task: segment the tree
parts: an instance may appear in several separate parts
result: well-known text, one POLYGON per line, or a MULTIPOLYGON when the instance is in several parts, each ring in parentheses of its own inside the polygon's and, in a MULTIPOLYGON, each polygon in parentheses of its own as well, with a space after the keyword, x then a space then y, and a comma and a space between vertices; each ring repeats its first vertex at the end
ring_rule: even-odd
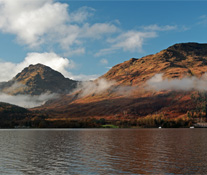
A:
POLYGON ((207 119, 207 92, 203 91, 199 92, 198 90, 197 94, 194 95, 194 94, 191 95, 191 99, 192 99, 196 106, 195 111, 197 114, 205 113, 205 119, 207 119))

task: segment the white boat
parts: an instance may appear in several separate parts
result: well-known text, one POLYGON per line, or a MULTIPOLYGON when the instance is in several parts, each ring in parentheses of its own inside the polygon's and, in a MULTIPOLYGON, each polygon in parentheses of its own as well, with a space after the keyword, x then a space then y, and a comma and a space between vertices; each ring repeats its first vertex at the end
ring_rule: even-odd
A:
POLYGON ((193 126, 189 127, 192 129, 195 127, 193 126))

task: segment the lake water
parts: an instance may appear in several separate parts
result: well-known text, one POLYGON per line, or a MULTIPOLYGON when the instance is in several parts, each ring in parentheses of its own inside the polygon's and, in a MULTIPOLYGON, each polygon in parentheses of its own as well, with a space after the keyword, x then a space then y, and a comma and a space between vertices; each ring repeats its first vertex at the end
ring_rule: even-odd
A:
POLYGON ((49 174, 53 175, 76 174, 92 174, 96 175, 101 174, 105 175, 112 174, 200 174, 207 174, 207 129, 70 129, 32 130, 0 130, 0 174, 7 174, 11 175, 20 174, 32 175, 49 174))

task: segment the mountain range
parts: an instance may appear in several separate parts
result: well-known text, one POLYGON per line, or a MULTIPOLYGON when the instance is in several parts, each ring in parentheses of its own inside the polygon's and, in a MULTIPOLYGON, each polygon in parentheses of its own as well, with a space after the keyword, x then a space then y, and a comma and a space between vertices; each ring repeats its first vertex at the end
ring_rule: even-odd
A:
POLYGON ((196 93, 196 87, 189 88, 187 83, 183 89, 172 88, 157 90, 149 87, 150 81, 154 76, 162 74, 162 80, 156 84, 162 84, 163 79, 170 83, 170 80, 174 80, 178 81, 178 84, 182 84, 182 79, 187 78, 190 80, 195 77, 199 79, 203 75, 204 75, 207 69, 207 44, 189 43, 184 43, 180 44, 176 44, 160 52, 153 55, 149 55, 139 59, 133 58, 115 66, 102 76, 95 80, 97 84, 96 88, 103 85, 98 82, 102 79, 106 80, 106 84, 112 82, 112 85, 108 88, 100 93, 94 93, 94 91, 83 96, 82 97, 80 91, 51 101, 40 107, 36 110, 45 110, 53 116, 76 118, 89 117, 113 119, 120 119, 144 117, 150 115, 161 114, 167 117, 179 117, 185 115, 189 111, 191 111, 194 107, 193 103, 191 99, 191 95, 196 93))
POLYGON ((195 111, 196 104, 193 100, 192 96, 196 97, 201 92, 207 90, 206 78, 207 66, 207 44, 191 43, 181 43, 169 47, 155 54, 146 56, 138 59, 134 58, 114 66, 105 74, 93 81, 85 82, 79 82, 66 78, 61 74, 44 65, 39 64, 35 65, 31 65, 25 69, 11 80, 0 84, 1 92, 13 95, 22 94, 39 95, 46 92, 60 94, 57 98, 48 101, 43 105, 33 108, 27 110, 34 114, 43 114, 47 116, 49 120, 55 120, 59 119, 64 120, 72 119, 77 120, 87 118, 94 118, 99 119, 103 118, 107 120, 136 120, 142 117, 161 115, 167 118, 178 118, 187 116, 189 112, 195 111))

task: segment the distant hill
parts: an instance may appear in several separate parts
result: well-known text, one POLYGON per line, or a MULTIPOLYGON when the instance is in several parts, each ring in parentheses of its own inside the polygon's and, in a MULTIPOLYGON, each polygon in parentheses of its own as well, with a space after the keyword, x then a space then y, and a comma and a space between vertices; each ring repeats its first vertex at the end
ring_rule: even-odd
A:
POLYGON ((15 126, 18 122, 23 120, 27 117, 31 116, 31 112, 28 110, 24 108, 16 106, 17 105, 13 105, 6 103, 0 102, 0 128, 6 128, 4 127, 10 128, 15 126))
POLYGON ((26 109, 18 106, 2 102, 0 102, 0 114, 8 113, 12 112, 17 113, 19 113, 24 114, 22 113, 27 113, 30 111, 26 109))
POLYGON ((109 81, 115 80, 116 83, 108 89, 98 94, 89 94, 85 96, 80 96, 79 92, 75 94, 64 96, 58 99, 53 100, 34 110, 43 110, 48 112, 52 117, 77 118, 91 117, 111 119, 115 120, 130 119, 136 120, 137 118, 152 115, 164 115, 165 117, 172 118, 178 117, 186 115, 188 111, 192 111, 195 107, 195 103, 191 99, 191 94, 196 94, 196 90, 185 91, 181 90, 166 90, 158 91, 146 89, 147 81, 151 79, 155 74, 162 73, 164 79, 181 79, 185 77, 201 77, 207 70, 207 44, 189 43, 182 43, 180 44, 176 44, 153 55, 149 55, 139 59, 133 58, 115 66, 102 76, 93 82, 96 82, 102 78, 103 78, 109 81), (117 89, 123 90, 122 92, 117 93, 117 89))
POLYGON ((31 66, 25 68, 22 72, 18 73, 13 79, 7 82, 0 83, 0 87, 1 91, 2 92, 13 95, 22 94, 39 95, 43 93, 49 92, 50 93, 57 93, 64 94, 69 92, 73 90, 77 85, 77 81, 76 81, 66 78, 60 73, 54 70, 47 66, 41 64, 38 64, 34 65, 29 65, 31 66))

